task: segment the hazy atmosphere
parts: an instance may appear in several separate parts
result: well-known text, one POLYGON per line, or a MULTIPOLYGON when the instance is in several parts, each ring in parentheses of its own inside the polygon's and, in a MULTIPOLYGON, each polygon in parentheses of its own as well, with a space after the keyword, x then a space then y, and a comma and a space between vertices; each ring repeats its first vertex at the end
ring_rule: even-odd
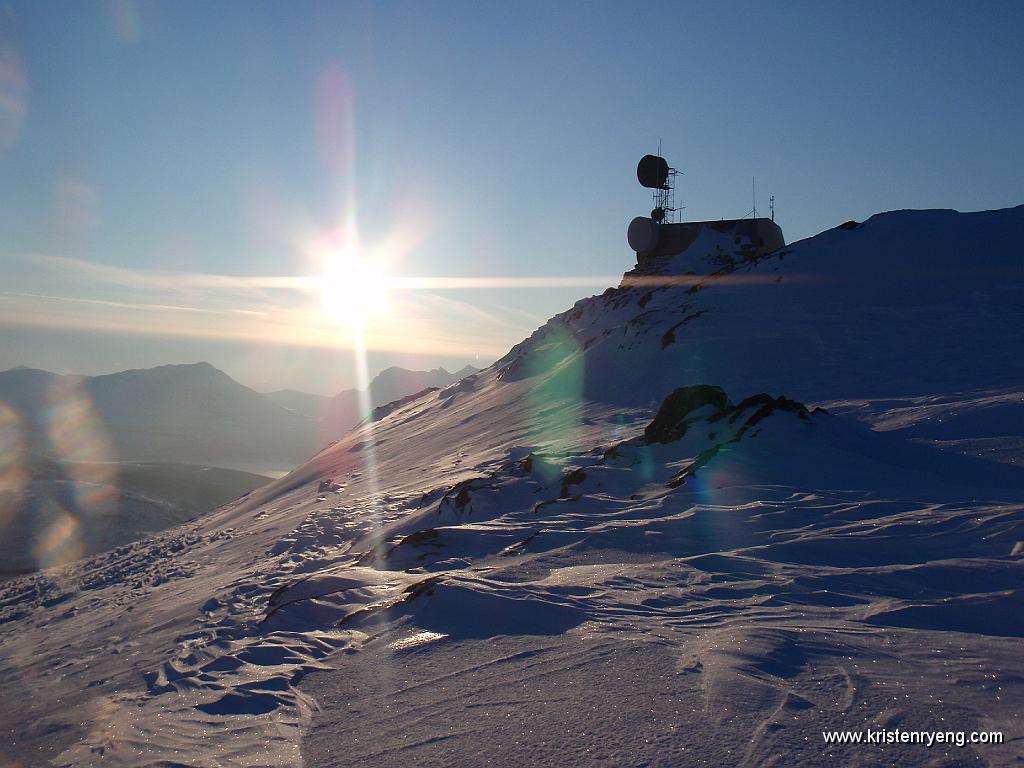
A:
POLYGON ((392 363, 417 368, 490 363, 555 311, 612 283, 631 260, 624 225, 648 203, 632 177, 636 158, 659 147, 680 171, 677 195, 689 220, 741 217, 752 209, 751 180, 756 177, 757 209, 767 215, 771 196, 790 241, 872 212, 906 207, 995 208, 1018 203, 1024 163, 1018 144, 1024 104, 1010 84, 1024 68, 1022 17, 1017 3, 951 3, 623 4, 475 3, 165 3, 114 0, 92 3, 10 3, 0 5, 0 324, 4 329, 0 367, 27 365, 86 375, 171 362, 208 360, 240 380, 329 394, 356 383, 351 354, 353 317, 365 322, 371 374, 392 363), (371 288, 354 289, 356 275, 369 271, 371 288))
POLYGON ((1024 764, 1024 243, 1024 4, 1018 2, 544 3, 180 0, 0 2, 0 768, 835 768, 1008 768, 1024 764))

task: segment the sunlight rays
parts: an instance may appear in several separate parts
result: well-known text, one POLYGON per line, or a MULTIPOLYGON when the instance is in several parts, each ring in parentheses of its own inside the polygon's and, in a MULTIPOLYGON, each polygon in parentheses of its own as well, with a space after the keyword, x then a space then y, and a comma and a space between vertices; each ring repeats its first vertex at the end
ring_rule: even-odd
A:
MULTIPOLYGON (((552 291, 576 289, 596 293, 613 286, 655 289, 665 286, 698 284, 713 279, 716 285, 753 289, 778 278, 759 275, 673 276, 552 275, 536 276, 417 276, 400 274, 402 244, 416 238, 388 238, 384 245, 356 246, 358 238, 307 234, 303 250, 307 266, 304 274, 232 275, 198 272, 170 272, 110 266, 69 257, 35 254, 21 255, 26 285, 11 284, 0 290, 0 326, 139 336, 230 341, 307 348, 353 350, 360 345, 373 352, 419 353, 463 357, 498 358, 548 318, 493 299, 496 290, 552 291), (354 339, 358 316, 363 340, 354 339), (126 300, 125 289, 131 287, 131 298, 126 300)), ((787 283, 813 281, 808 275, 786 275, 787 283)))
MULTIPOLYGON (((356 235, 347 242, 343 234, 337 233, 325 238, 314 246, 314 260, 320 265, 321 275, 318 285, 323 316, 333 323, 351 328, 354 332, 364 336, 366 323, 387 310, 389 283, 381 260, 368 257, 360 250, 356 235)), ((365 338, 357 344, 365 345, 365 338)))

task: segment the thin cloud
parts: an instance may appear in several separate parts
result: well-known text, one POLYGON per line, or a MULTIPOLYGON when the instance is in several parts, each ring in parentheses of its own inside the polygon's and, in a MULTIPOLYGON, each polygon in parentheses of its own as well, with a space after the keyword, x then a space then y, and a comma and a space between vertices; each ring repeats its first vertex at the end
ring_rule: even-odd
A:
POLYGON ((390 285, 400 290, 496 289, 529 288, 588 288, 599 287, 604 288, 619 281, 622 277, 616 276, 593 275, 585 276, 531 276, 457 277, 400 277, 390 279, 390 285))
MULTIPOLYGON (((319 291, 320 279, 314 276, 276 275, 253 275, 243 276, 193 272, 167 272, 133 269, 96 263, 72 257, 35 253, 20 256, 27 262, 55 272, 74 272, 83 277, 107 284, 134 287, 142 286, 172 289, 187 287, 194 288, 281 289, 307 291, 319 291)), ((400 291, 533 288, 603 288, 621 281, 621 276, 605 275, 578 275, 574 276, 500 276, 478 277, 390 277, 387 281, 389 288, 400 291)))
POLYGON ((258 315, 263 315, 267 313, 258 311, 237 309, 227 310, 215 310, 197 307, 152 303, 127 302, 64 296, 60 296, 32 293, 1 291, 0 296, 18 297, 57 302, 65 302, 123 308, 142 311, 161 311, 184 312, 217 315, 226 315, 240 313, 258 315))
MULTIPOLYGON (((70 301, 60 298, 2 293, 0 297, 0 325, 94 332, 106 334, 225 340, 244 342, 272 343, 291 346, 342 349, 358 348, 352 330, 314 323, 312 314, 294 313, 276 317, 183 311, 180 307, 164 308, 148 305, 100 301, 70 301)), ((499 356, 509 349, 509 342, 489 333, 486 329, 456 334, 451 327, 460 323, 437 323, 404 319, 401 324, 392 322, 367 328, 365 337, 367 348, 382 351, 447 355, 473 355, 499 356)))
POLYGON ((143 270, 100 264, 72 257, 35 253, 21 255, 22 260, 52 272, 75 273, 81 278, 108 285, 135 287, 161 288, 174 291, 186 288, 237 289, 284 289, 310 291, 315 290, 319 284, 317 278, 308 276, 240 276, 193 272, 166 272, 143 270))
MULTIPOLYGON (((33 290, 0 292, 0 325, 151 336, 278 343, 291 346, 342 349, 359 348, 353 329, 332 321, 323 314, 323 283, 318 277, 298 275, 229 275, 195 272, 163 272, 100 264, 72 257, 33 253, 20 256, 23 265, 56 289, 52 293, 33 290)), ((631 276, 624 280, 610 276, 396 277, 389 279, 388 310, 367 317, 363 330, 366 349, 456 356, 498 357, 545 320, 523 310, 504 307, 490 299, 485 303, 470 302, 447 291, 492 293, 493 289, 602 288, 616 284, 651 287, 696 284, 708 278, 700 276, 631 276)), ((756 284, 769 278, 756 275, 727 275, 718 279, 738 284, 756 284)))
MULTIPOLYGON (((332 323, 322 314, 322 282, 312 276, 231 276, 201 273, 164 273, 100 264, 70 257, 28 253, 21 260, 43 274, 49 284, 70 285, 85 295, 31 291, 0 291, 0 321, 1 325, 154 336, 272 342, 300 347, 357 348, 351 329, 332 323), (135 302, 119 298, 129 290, 135 302)), ((496 356, 502 354, 537 322, 534 318, 495 306, 486 307, 433 292, 411 288, 390 293, 390 310, 367 319, 364 344, 371 350, 403 352, 426 352, 435 354, 496 356)))
MULTIPOLYGON (((196 272, 163 272, 100 264, 72 257, 33 253, 23 255, 20 261, 62 292, 14 291, 0 292, 0 324, 191 338, 268 341, 300 347, 358 348, 352 329, 332 321, 323 314, 323 281, 314 275, 230 275, 196 272), (130 292, 132 302, 122 298, 130 292)), ((503 307, 489 299, 486 303, 469 302, 446 292, 492 291, 497 289, 602 288, 613 285, 654 287, 697 284, 708 279, 704 276, 631 276, 621 280, 613 276, 393 277, 388 280, 390 309, 367 318, 364 328, 366 349, 456 355, 500 355, 545 320, 523 310, 503 307)), ((739 285, 756 284, 772 279, 763 275, 723 275, 718 280, 739 285)))

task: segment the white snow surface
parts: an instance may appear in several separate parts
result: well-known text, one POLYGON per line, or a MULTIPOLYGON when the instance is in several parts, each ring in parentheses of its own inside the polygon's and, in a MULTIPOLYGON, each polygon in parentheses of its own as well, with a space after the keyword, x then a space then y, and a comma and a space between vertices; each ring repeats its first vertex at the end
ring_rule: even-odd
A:
POLYGON ((576 303, 483 372, 383 410, 281 480, 190 524, 66 567, 0 584, 0 671, 6 684, 0 716, 6 765, 359 766, 1019 765, 1024 758, 1024 563, 1024 476, 1011 442, 1022 437, 1022 207, 994 212, 904 211, 881 214, 854 228, 832 230, 753 262, 736 255, 743 245, 708 231, 687 253, 628 272, 621 287, 576 303), (825 745, 823 729, 1002 730, 1002 746, 825 745), (997 462, 965 450, 936 450, 932 442, 1008 437, 997 462), (670 392, 701 383, 723 388, 688 390, 694 401, 647 429, 670 392), (945 414, 957 417, 940 429, 926 425, 945 414))

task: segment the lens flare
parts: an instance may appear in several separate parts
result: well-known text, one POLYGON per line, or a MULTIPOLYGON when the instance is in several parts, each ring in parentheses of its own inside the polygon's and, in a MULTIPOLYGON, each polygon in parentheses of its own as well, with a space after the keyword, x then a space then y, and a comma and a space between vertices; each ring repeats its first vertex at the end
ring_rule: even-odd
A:
POLYGON ((119 41, 126 44, 135 44, 142 38, 142 27, 139 7, 135 0, 112 0, 110 7, 114 33, 119 41))
POLYGON ((99 539, 114 516, 119 502, 119 481, 115 455, 105 431, 93 408, 90 397, 77 379, 68 377, 56 380, 48 391, 47 432, 52 453, 58 464, 61 476, 52 489, 53 497, 47 500, 46 517, 50 520, 37 539, 33 552, 41 567, 69 562, 83 555, 85 540, 99 539))
POLYGON ((578 443, 583 417, 584 375, 584 357, 582 348, 569 331, 559 329, 553 331, 525 361, 519 375, 533 382, 528 397, 530 419, 529 430, 531 444, 550 454, 559 455, 571 452, 578 443))
POLYGON ((62 510, 56 510, 50 522, 37 537, 33 547, 33 555, 39 567, 44 569, 53 566, 69 563, 82 557, 84 553, 81 525, 74 515, 62 510))
POLYGON ((0 402, 0 532, 13 522, 20 507, 22 494, 28 484, 28 474, 26 464, 26 454, 20 422, 17 413, 5 403, 0 402))
POLYGON ((355 91, 352 81, 344 70, 336 65, 330 65, 320 73, 315 86, 313 119, 318 151, 321 159, 328 171, 337 179, 350 179, 355 157, 355 91))
POLYGON ((17 142, 28 113, 28 101, 29 87, 25 69, 18 51, 6 41, 0 38, 0 157, 17 142))

